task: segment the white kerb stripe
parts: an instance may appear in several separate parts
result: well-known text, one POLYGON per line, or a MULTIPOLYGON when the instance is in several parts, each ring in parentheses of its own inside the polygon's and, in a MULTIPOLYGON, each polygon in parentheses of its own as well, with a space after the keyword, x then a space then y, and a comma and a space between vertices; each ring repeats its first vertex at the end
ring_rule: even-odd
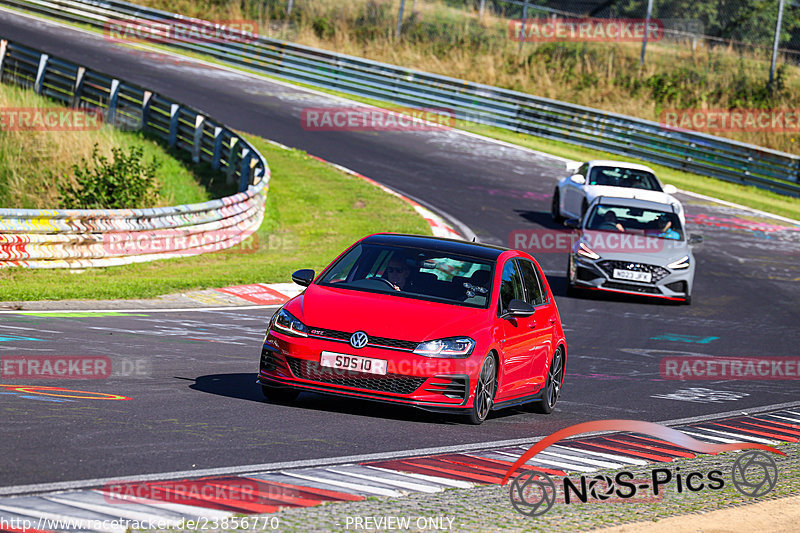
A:
POLYGON ((38 510, 6 505, 0 505, 0 510, 2 510, 21 515, 44 519, 53 522, 58 522, 59 524, 50 523, 45 525, 50 529, 64 529, 70 525, 79 529, 90 531, 97 531, 115 533, 124 533, 128 529, 119 525, 113 528, 108 523, 101 520, 96 521, 92 519, 72 517, 67 515, 38 511, 38 510), (99 529, 91 529, 87 527, 80 527, 84 525, 102 525, 108 524, 105 528, 99 529))
POLYGON ((548 450, 538 453, 537 456, 543 454, 580 463, 586 463, 595 466, 614 468, 620 467, 624 463, 604 461, 571 455, 569 454, 559 453, 548 450))
POLYGON ((159 515, 156 508, 152 514, 125 508, 125 504, 119 504, 113 507, 113 504, 105 505, 94 503, 81 501, 55 496, 41 496, 49 501, 98 513, 141 522, 166 522, 171 527, 177 527, 182 521, 181 519, 159 515))
MULTIPOLYGON (((403 481, 385 477, 378 476, 377 479, 380 483, 391 485, 418 492, 431 493, 437 493, 442 491, 442 489, 410 482, 403 481)), ((341 471, 334 468, 327 468, 326 470, 332 473, 367 480, 376 480, 376 476, 369 476, 353 472, 341 471)))
POLYGON ((726 436, 763 444, 770 445, 778 444, 778 441, 775 441, 756 437, 723 431, 702 427, 704 428, 694 428, 696 429, 700 429, 704 431, 711 432, 726 436))
POLYGON ((384 472, 401 473, 402 475, 451 487, 458 488, 472 488, 475 484, 465 481, 417 473, 413 473, 396 470, 386 469, 379 467, 364 465, 368 468, 384 472))
POLYGON ((613 461, 617 461, 626 464, 642 465, 643 466, 648 464, 648 462, 641 459, 602 452, 586 450, 581 448, 571 448, 567 446, 552 445, 551 448, 564 449, 571 451, 577 451, 591 455, 608 459, 613 461))
POLYGON ((154 506, 189 517, 196 518, 219 519, 233 516, 233 512, 187 505, 183 504, 168 502, 147 498, 126 496, 100 490, 95 491, 110 499, 119 499, 138 504, 154 506))
POLYGON ((382 496, 400 497, 404 494, 398 491, 360 484, 328 479, 319 477, 295 473, 288 471, 282 471, 279 473, 292 477, 343 488, 360 492, 364 492, 382 496))
MULTIPOLYGON (((549 466, 554 466, 571 470, 590 472, 598 471, 597 469, 586 465, 579 465, 548 459, 542 456, 542 454, 537 454, 536 456, 524 464, 533 466, 537 466, 535 463, 542 463, 549 466), (533 463, 530 461, 536 461, 533 463)), ((498 452, 500 451, 494 453, 510 456, 508 457, 520 457, 507 452, 498 452)))

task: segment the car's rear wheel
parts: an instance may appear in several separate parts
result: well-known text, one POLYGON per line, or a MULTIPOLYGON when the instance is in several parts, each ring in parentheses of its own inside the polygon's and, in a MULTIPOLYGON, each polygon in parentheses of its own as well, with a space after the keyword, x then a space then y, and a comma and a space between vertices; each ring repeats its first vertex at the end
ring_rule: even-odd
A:
POLYGON ((585 198, 582 202, 581 209, 581 218, 582 220, 585 214, 588 209, 588 204, 585 198))
POLYGON ((564 361, 563 350, 560 346, 554 354, 548 373, 547 381, 543 390, 541 400, 533 404, 533 410, 539 413, 548 414, 552 412, 557 402, 559 396, 564 375, 564 361))
POLYGON ((475 390, 473 406, 469 411, 469 421, 473 424, 477 425, 482 423, 486 418, 491 410, 492 405, 497 386, 497 372, 495 358, 490 354, 484 360, 477 381, 475 390))
POLYGON ((269 386, 267 385, 262 385, 261 388, 263 396, 269 400, 279 402, 290 402, 295 400, 299 396, 299 391, 293 388, 269 386))
POLYGON ((560 212, 560 195, 559 190, 557 187, 554 191, 553 197, 551 205, 551 213, 553 220, 557 223, 563 222, 563 218, 560 212))

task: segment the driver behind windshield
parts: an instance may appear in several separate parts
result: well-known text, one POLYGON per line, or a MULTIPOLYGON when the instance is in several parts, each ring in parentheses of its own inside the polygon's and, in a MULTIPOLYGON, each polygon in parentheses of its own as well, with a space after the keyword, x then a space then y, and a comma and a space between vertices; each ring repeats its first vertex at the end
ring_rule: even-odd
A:
POLYGON ((409 283, 409 277, 411 270, 408 265, 408 261, 403 257, 395 254, 389 262, 384 273, 384 278, 391 282, 396 290, 407 290, 409 283))

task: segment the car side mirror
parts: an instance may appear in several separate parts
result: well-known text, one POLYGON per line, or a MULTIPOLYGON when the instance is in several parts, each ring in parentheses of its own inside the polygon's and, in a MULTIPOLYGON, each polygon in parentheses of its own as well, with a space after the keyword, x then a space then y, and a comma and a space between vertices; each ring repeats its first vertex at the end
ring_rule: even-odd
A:
POLYGON ((586 181, 585 177, 580 174, 575 174, 569 177, 569 179, 574 183, 580 185, 582 185, 586 183, 586 181))
POLYGON ((528 317, 534 314, 535 308, 530 304, 522 300, 516 299, 512 299, 509 303, 506 312, 506 316, 521 317, 528 317))
POLYGON ((698 234, 690 234, 688 240, 688 244, 691 245, 699 244, 703 242, 703 236, 698 234))
POLYGON ((677 189, 674 185, 670 184, 666 184, 663 188, 663 192, 670 195, 675 194, 679 191, 677 189))
POLYGON ((564 223, 565 226, 572 229, 579 229, 580 227, 580 219, 576 218, 569 218, 571 219, 567 219, 564 223))
POLYGON ((300 269, 292 274, 292 281, 297 284, 302 286, 307 287, 311 284, 315 276, 315 271, 311 269, 300 269))

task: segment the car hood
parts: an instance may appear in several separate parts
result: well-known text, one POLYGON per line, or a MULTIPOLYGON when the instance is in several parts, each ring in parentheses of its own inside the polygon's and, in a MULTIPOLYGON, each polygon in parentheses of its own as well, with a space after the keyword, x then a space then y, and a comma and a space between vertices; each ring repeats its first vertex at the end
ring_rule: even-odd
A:
POLYGON ((587 199, 589 203, 595 198, 602 196, 622 198, 630 198, 672 204, 680 205, 680 202, 672 196, 664 192, 623 187, 619 187, 600 185, 586 185, 584 187, 587 199))
POLYGON ((646 263, 650 264, 665 265, 691 254, 691 248, 685 240, 666 239, 608 231, 590 230, 582 230, 580 240, 596 253, 601 256, 601 260, 615 260, 646 263))
POLYGON ((392 295, 323 286, 312 284, 299 296, 288 303, 286 309, 309 327, 329 329, 346 332, 364 331, 369 335, 417 342, 453 336, 469 335, 477 329, 488 325, 487 319, 489 310, 440 303, 392 295))

